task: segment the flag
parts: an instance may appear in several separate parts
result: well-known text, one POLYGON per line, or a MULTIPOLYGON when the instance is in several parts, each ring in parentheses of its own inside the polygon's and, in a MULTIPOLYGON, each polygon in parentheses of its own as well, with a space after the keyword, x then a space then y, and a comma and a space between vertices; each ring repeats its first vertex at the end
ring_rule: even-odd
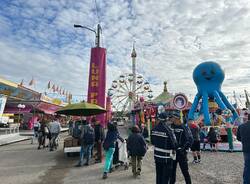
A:
POLYGON ((23 78, 19 85, 22 86, 23 86, 24 81, 23 78))
POLYGON ((49 90, 51 87, 51 82, 49 80, 47 87, 49 90))
POLYGON ((55 92, 55 84, 52 85, 53 92, 55 92))
POLYGON ((34 78, 32 76, 32 80, 29 82, 29 86, 31 86, 35 84, 34 78))

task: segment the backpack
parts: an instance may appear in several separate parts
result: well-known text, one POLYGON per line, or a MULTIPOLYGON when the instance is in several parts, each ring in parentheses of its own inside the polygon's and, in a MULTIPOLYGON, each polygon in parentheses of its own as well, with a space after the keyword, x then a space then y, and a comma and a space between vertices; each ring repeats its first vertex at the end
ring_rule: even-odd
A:
POLYGON ((95 140, 95 138, 94 129, 92 128, 87 128, 87 129, 83 136, 84 143, 88 145, 94 144, 95 140))

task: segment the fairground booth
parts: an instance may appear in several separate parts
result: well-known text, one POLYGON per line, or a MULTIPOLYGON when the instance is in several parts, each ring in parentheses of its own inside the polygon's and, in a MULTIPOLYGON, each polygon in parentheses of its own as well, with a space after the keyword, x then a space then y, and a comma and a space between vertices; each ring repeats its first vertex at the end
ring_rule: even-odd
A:
POLYGON ((20 127, 20 129, 32 129, 34 124, 39 117, 46 116, 50 116, 61 107, 65 106, 66 103, 59 99, 49 97, 44 94, 38 92, 34 90, 28 88, 16 83, 0 78, 0 97, 1 101, 0 105, 1 109, 0 116, 0 123, 1 127, 7 127, 5 128, 16 127, 20 127))

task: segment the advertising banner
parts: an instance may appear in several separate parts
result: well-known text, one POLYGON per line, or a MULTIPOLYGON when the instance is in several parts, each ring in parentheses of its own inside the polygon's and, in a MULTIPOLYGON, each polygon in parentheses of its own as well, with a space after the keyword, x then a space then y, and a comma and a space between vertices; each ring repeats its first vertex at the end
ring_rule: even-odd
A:
POLYGON ((7 96, 3 95, 0 94, 0 118, 1 118, 4 110, 7 99, 7 96))
MULTIPOLYGON (((89 74, 88 96, 88 102, 91 103, 96 104, 104 108, 105 108, 105 97, 106 91, 105 93, 106 85, 106 49, 104 48, 97 47, 91 49, 91 56, 89 74)), ((102 114, 96 116, 96 121, 100 121, 101 125, 105 126, 105 116, 106 115, 102 114)))

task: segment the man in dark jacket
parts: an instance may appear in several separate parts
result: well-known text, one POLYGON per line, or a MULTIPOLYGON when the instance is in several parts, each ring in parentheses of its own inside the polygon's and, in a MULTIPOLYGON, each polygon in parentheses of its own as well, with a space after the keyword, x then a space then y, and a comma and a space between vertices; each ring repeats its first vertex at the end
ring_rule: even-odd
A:
POLYGON ((190 129, 183 124, 180 119, 180 112, 178 111, 173 111, 171 115, 171 119, 169 120, 173 121, 172 128, 174 131, 177 141, 178 149, 177 147, 176 156, 176 160, 174 160, 173 165, 173 170, 172 175, 170 180, 170 184, 174 184, 176 181, 176 173, 177 163, 179 163, 180 168, 185 179, 186 184, 191 184, 191 178, 188 169, 187 149, 192 145, 193 141, 192 132, 191 134, 190 129))
POLYGON ((158 110, 159 114, 159 119, 158 117, 159 123, 152 129, 151 134, 151 141, 154 146, 154 155, 156 170, 156 184, 165 184, 169 183, 170 177, 172 172, 173 164, 173 160, 175 160, 175 152, 177 144, 175 135, 174 134, 170 127, 171 122, 167 121, 167 115, 165 111, 163 106, 159 106, 158 110))
POLYGON ((91 126, 90 124, 85 121, 84 121, 82 126, 81 137, 80 136, 81 145, 80 158, 79 163, 75 166, 79 166, 78 167, 83 165, 83 160, 85 156, 86 158, 86 163, 85 161, 84 165, 88 166, 91 156, 91 152, 94 144, 95 138, 94 130, 91 126))
POLYGON ((99 163, 102 162, 102 143, 104 139, 104 131, 98 120, 97 122, 95 118, 93 118, 92 121, 93 125, 94 123, 95 137, 95 144, 97 151, 96 157, 97 155, 97 157, 95 161, 97 162, 95 163, 99 163))
POLYGON ((136 177, 141 174, 141 169, 142 159, 145 154, 147 150, 146 142, 140 133, 140 130, 138 126, 137 125, 133 127, 132 128, 132 133, 128 138, 127 145, 127 149, 131 157, 132 167, 132 172, 134 177, 136 177))
POLYGON ((250 184, 250 114, 248 114, 248 120, 247 122, 242 124, 238 127, 237 136, 237 140, 241 141, 242 143, 244 159, 244 167, 243 178, 244 184, 250 184))

